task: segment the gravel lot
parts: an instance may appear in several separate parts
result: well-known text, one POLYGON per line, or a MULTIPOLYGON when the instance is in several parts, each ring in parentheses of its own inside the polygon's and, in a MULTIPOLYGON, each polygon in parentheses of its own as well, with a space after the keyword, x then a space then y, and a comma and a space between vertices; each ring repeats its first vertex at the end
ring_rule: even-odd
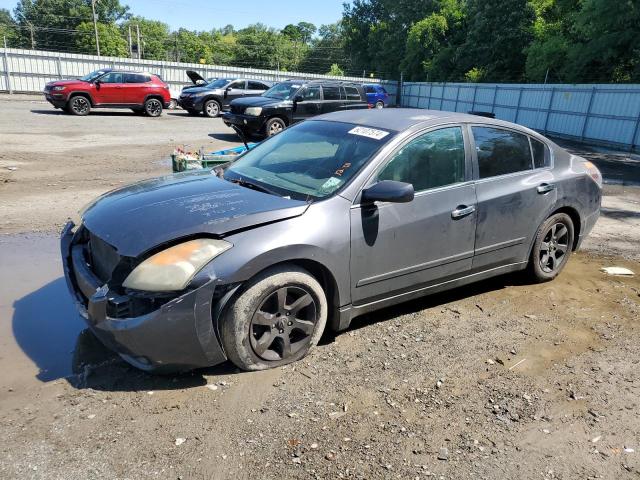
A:
POLYGON ((600 272, 601 266, 625 266, 640 274, 640 191, 634 185, 640 163, 638 156, 580 147, 580 153, 608 166, 617 184, 606 186, 602 217, 582 251, 574 255, 563 274, 554 282, 534 286, 524 283, 519 276, 509 276, 394 307, 356 319, 349 331, 326 337, 306 360, 286 368, 256 373, 239 373, 229 364, 174 377, 152 377, 131 368, 100 346, 74 316, 60 272, 55 233, 70 214, 95 196, 121 184, 169 172, 168 155, 175 145, 184 143, 213 150, 238 141, 219 120, 187 117, 180 109, 153 120, 124 112, 98 112, 86 118, 65 117, 37 98, 0 96, 2 151, 0 155, 0 387, 0 479, 191 479, 232 478, 565 479, 636 479, 640 477, 640 277, 609 277, 600 272), (626 164, 621 176, 615 162, 626 164))

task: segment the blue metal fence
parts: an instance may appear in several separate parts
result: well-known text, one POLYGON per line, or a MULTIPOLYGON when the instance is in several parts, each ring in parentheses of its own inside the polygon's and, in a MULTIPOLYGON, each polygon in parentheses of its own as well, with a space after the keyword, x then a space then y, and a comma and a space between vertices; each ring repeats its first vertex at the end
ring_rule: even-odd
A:
POLYGON ((584 142, 634 150, 640 150, 640 85, 603 84, 591 85, 491 84, 441 83, 405 83, 402 90, 402 106, 461 112, 484 111, 495 113, 497 118, 521 124, 549 135, 584 142))

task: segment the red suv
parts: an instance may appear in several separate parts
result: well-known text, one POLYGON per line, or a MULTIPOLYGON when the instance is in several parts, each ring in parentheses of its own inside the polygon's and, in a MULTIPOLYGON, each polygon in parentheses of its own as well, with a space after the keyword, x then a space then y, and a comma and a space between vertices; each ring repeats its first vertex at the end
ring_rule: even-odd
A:
POLYGON ((45 98, 55 107, 63 109, 67 112, 76 115, 87 115, 92 108, 104 107, 113 108, 130 108, 137 113, 144 113, 153 117, 160 116, 164 107, 168 107, 171 100, 169 88, 157 75, 141 72, 120 71, 111 69, 101 69, 78 79, 56 81, 46 84, 44 91, 45 98))

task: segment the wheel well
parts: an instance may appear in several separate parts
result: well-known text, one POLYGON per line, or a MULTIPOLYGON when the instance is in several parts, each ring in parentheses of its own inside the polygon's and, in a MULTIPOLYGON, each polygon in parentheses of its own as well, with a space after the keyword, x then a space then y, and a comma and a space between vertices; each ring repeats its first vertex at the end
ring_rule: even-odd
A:
POLYGON ((72 98, 73 98, 77 96, 81 96, 86 98, 93 107, 94 103, 92 98, 91 95, 85 92, 74 92, 69 95, 68 102, 72 100, 72 98))
POLYGON ((161 95, 155 94, 150 94, 145 98, 145 102, 151 99, 155 99, 159 100, 164 106, 164 99, 161 95))
POLYGON ((285 126, 289 126, 289 124, 288 119, 281 115, 274 115, 270 117, 269 117, 265 123, 265 125, 270 120, 274 118, 277 118, 283 121, 285 125, 285 126))
POLYGON ((556 210, 549 215, 550 216, 560 213, 567 214, 571 219, 573 223, 574 227, 574 236, 572 250, 574 250, 577 248, 581 226, 581 219, 578 211, 571 207, 566 206, 556 210))
MULTIPOLYGON (((266 268, 270 268, 287 264, 295 265, 308 271, 320 284, 325 292, 328 306, 328 311, 327 326, 333 330, 337 330, 339 318, 339 311, 340 301, 337 283, 332 273, 323 265, 317 261, 306 259, 292 259, 271 265, 266 268)), ((260 274, 262 272, 257 272, 256 275, 260 274)))

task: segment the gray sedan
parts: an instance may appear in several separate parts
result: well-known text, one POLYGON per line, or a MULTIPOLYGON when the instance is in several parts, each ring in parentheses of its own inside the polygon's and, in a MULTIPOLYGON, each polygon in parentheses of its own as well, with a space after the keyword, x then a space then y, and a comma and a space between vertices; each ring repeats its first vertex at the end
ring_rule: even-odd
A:
POLYGON ((343 331, 357 315, 424 295, 523 269, 532 283, 555 279, 599 217, 602 177, 591 163, 572 155, 534 131, 506 122, 463 114, 421 110, 383 109, 332 113, 295 125, 255 147, 226 168, 154 179, 105 194, 83 211, 81 225, 67 224, 62 235, 62 257, 68 285, 79 310, 96 336, 134 366, 150 371, 182 370, 213 365, 228 359, 242 369, 255 370, 279 366, 305 357, 327 328, 343 331))

